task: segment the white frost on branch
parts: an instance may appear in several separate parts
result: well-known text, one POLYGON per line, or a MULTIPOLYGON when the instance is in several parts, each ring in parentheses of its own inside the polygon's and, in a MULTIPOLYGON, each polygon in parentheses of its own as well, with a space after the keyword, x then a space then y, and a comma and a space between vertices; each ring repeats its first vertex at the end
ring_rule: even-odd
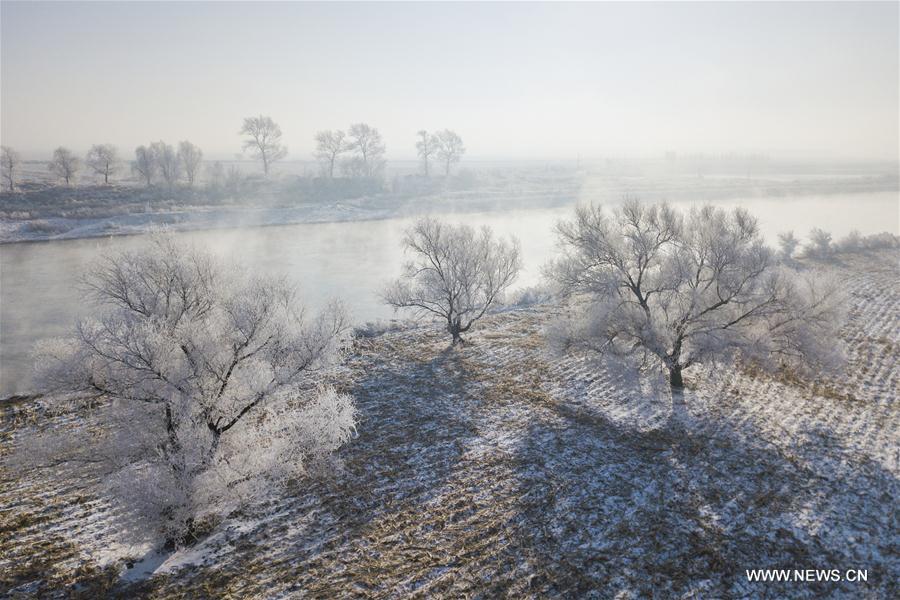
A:
POLYGON ((102 439, 90 439, 92 456, 107 456, 108 481, 144 520, 159 526, 170 543, 190 541, 196 519, 209 514, 222 514, 243 501, 263 496, 276 485, 303 475, 307 468, 348 440, 355 427, 355 409, 351 398, 321 385, 321 371, 339 361, 346 329, 344 311, 334 304, 315 317, 307 316, 293 289, 281 281, 264 278, 241 279, 228 273, 207 254, 177 243, 166 233, 154 233, 149 250, 106 257, 85 279, 98 311, 97 317, 80 323, 74 336, 42 344, 37 353, 40 380, 47 388, 85 394, 110 400, 102 439))
POLYGON ((574 301, 570 317, 549 327, 553 344, 561 348, 578 347, 640 358, 643 365, 656 364, 667 370, 673 388, 683 387, 682 371, 696 364, 727 362, 740 358, 771 367, 787 366, 803 370, 812 367, 834 367, 839 359, 837 330, 842 320, 840 287, 822 277, 806 276, 780 265, 760 238, 756 221, 744 208, 727 211, 707 205, 683 214, 663 204, 645 205, 630 197, 610 215, 598 206, 577 207, 574 221, 561 222, 557 228, 564 255, 549 268, 549 274, 574 301))
POLYGON ((491 228, 483 227, 478 232, 466 225, 452 225, 430 218, 422 218, 407 230, 403 243, 414 259, 405 264, 403 276, 387 287, 383 294, 386 303, 396 308, 411 308, 421 316, 432 315, 444 320, 454 345, 489 308, 499 301, 501 295, 515 280, 521 267, 519 240, 495 240, 491 228))

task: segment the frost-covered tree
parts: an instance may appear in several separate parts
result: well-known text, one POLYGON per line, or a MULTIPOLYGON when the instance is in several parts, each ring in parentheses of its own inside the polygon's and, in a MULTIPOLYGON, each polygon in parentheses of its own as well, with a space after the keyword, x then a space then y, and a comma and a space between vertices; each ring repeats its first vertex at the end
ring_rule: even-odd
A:
POLYGON ((836 249, 841 252, 857 252, 861 250, 864 242, 864 239, 858 230, 852 230, 843 238, 836 243, 836 249))
POLYGON ((48 170, 59 179, 63 179, 68 187, 81 167, 81 162, 76 155, 68 149, 63 147, 58 147, 54 152, 51 160, 48 164, 48 170))
POLYGON ((179 143, 177 159, 181 169, 184 173, 186 179, 189 186, 193 186, 197 177, 200 173, 201 166, 203 161, 203 153, 201 149, 189 141, 183 141, 179 143))
POLYGON ((330 178, 334 178, 334 173, 338 158, 341 154, 348 150, 348 146, 345 132, 341 130, 324 130, 316 133, 315 138, 317 146, 314 156, 320 163, 324 174, 330 178))
POLYGON ((416 144, 417 155, 421 161, 424 177, 430 177, 430 159, 438 150, 439 143, 437 138, 434 134, 430 134, 425 130, 421 130, 417 132, 419 139, 416 144))
POLYGON ((120 167, 120 162, 116 147, 110 144, 93 145, 88 152, 86 158, 86 164, 97 174, 103 176, 105 184, 109 184, 110 177, 116 173, 120 167))
POLYGON ((369 177, 379 177, 384 173, 386 148, 379 130, 364 123, 358 123, 350 126, 347 147, 348 151, 354 152, 354 156, 346 163, 345 172, 354 176, 369 177))
POLYGON ((236 165, 230 165, 225 177, 225 187, 230 193, 236 195, 240 193, 242 185, 244 181, 244 176, 240 170, 236 165))
POLYGON ((219 190, 224 186, 226 179, 226 172, 224 167, 220 161, 216 161, 211 165, 207 165, 207 185, 210 189, 219 190))
POLYGON ((760 238, 756 220, 744 209, 729 211, 707 206, 682 214, 664 204, 646 205, 629 198, 609 216, 598 206, 577 207, 574 220, 560 223, 556 229, 565 253, 548 271, 570 297, 583 300, 574 304, 574 317, 557 325, 554 337, 565 345, 618 354, 640 356, 643 365, 658 364, 666 370, 672 388, 683 388, 683 371, 697 364, 744 358, 764 365, 801 367, 835 365, 836 328, 840 325, 840 299, 837 286, 820 277, 805 276, 778 265, 760 238))
POLYGON ((814 228, 810 231, 809 238, 809 244, 804 248, 806 256, 823 259, 831 257, 835 250, 832 244, 832 238, 831 234, 819 228, 814 228))
POLYGON ((429 218, 422 218, 407 230, 403 243, 407 251, 413 254, 413 259, 405 264, 402 277, 387 287, 383 294, 384 301, 396 309, 411 308, 421 315, 433 315, 445 321, 454 345, 461 341, 461 336, 498 301, 499 297, 514 281, 521 267, 520 248, 517 240, 494 239, 491 228, 485 227, 478 231, 466 225, 453 225, 429 218))
POLYGON ((7 146, 2 146, 0 149, 0 170, 7 189, 11 193, 15 191, 15 187, 17 176, 17 172, 20 168, 21 158, 18 152, 7 146))
POLYGON ((282 159, 287 155, 287 149, 282 143, 282 132, 280 128, 271 117, 260 115, 259 116, 245 118, 240 134, 247 136, 242 146, 244 151, 250 150, 255 159, 262 161, 264 173, 267 177, 272 163, 282 159))
POLYGON ((224 270, 207 254, 176 242, 166 233, 155 233, 146 251, 122 253, 102 260, 85 279, 96 309, 95 317, 79 324, 73 337, 44 344, 36 354, 42 381, 49 389, 77 392, 109 401, 110 430, 102 435, 92 431, 86 443, 104 446, 95 456, 110 456, 114 463, 106 479, 141 516, 160 527, 170 543, 190 542, 196 520, 212 514, 225 514, 243 500, 264 496, 277 485, 302 476, 306 468, 346 441, 354 428, 355 410, 351 398, 322 385, 321 370, 339 360, 345 321, 343 311, 336 305, 311 318, 290 288, 281 281, 257 277, 242 278, 224 270))
POLYGON ((135 159, 132 164, 132 170, 133 174, 138 175, 147 187, 151 186, 157 174, 158 169, 155 156, 153 150, 149 147, 142 145, 135 149, 135 159))
POLYGON ((161 141, 150 144, 150 149, 152 153, 157 172, 162 180, 170 189, 174 187, 182 177, 182 166, 178 154, 173 146, 161 141))
POLYGON ((465 151, 462 139, 456 132, 449 130, 444 130, 436 133, 437 151, 437 157, 444 163, 445 169, 445 175, 449 177, 452 164, 459 162, 465 151))
POLYGON ((800 242, 794 235, 793 231, 789 231, 778 234, 778 239, 781 259, 788 260, 792 258, 800 242))

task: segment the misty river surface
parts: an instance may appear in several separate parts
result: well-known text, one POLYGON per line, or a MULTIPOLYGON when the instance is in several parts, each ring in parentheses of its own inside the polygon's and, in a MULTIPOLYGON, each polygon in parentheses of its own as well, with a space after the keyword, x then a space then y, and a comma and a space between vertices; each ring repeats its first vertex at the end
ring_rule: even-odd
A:
MULTIPOLYGON (((302 298, 315 309, 334 297, 343 300, 356 324, 393 317, 393 311, 379 300, 378 292, 388 280, 399 275, 404 254, 399 242, 411 219, 399 218, 386 220, 291 225, 225 230, 182 232, 175 235, 246 266, 248 272, 283 275, 298 286, 302 298)), ((91 263, 103 253, 139 248, 146 244, 146 236, 123 237, 8 244, 0 246, 0 397, 32 390, 30 353, 35 342, 66 334, 89 309, 81 297, 78 280, 91 263)), ((801 238, 812 226, 823 228, 838 239, 855 229, 864 234, 886 231, 898 234, 898 192, 744 199, 719 202, 722 207, 744 206, 759 218, 763 235, 771 244, 779 231, 794 230, 801 238)), ((498 235, 515 235, 521 241, 524 267, 515 287, 531 286, 541 282, 541 268, 556 252, 553 224, 571 214, 571 206, 517 211, 445 215, 449 220, 491 226, 498 235)), ((672 203, 685 209, 690 203, 672 203)))

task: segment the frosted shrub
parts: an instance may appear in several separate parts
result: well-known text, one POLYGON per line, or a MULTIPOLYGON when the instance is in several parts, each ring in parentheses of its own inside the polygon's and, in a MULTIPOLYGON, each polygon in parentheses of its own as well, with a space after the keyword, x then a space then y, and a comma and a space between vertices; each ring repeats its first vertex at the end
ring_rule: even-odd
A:
POLYGON ((514 292, 511 299, 508 302, 509 305, 519 307, 526 307, 539 305, 548 303, 552 301, 554 297, 553 291, 549 287, 539 285, 520 289, 514 292))
POLYGON ((800 242, 794 235, 793 231, 790 231, 778 234, 780 253, 780 257, 784 260, 788 260, 792 258, 800 242))
POLYGON ((818 228, 814 228, 810 231, 809 238, 809 242, 805 249, 805 255, 812 258, 825 259, 831 257, 835 251, 832 245, 832 237, 830 233, 818 228))
POLYGON ((884 232, 863 237, 861 241, 861 245, 864 249, 869 250, 885 249, 900 248, 900 236, 895 235, 887 232, 884 232))
POLYGON ((379 319, 375 321, 368 321, 363 325, 354 328, 352 332, 352 337, 356 339, 376 338, 391 332, 404 330, 415 323, 392 320, 388 321, 379 319))
POLYGON ((848 235, 838 241, 835 245, 838 252, 857 252, 874 250, 895 248, 900 247, 900 237, 889 233, 885 232, 863 236, 857 231, 851 231, 848 235))
POLYGON ((205 253, 175 243, 169 235, 156 233, 148 251, 126 253, 106 258, 85 279, 97 309, 95 317, 80 323, 74 336, 42 345, 37 355, 42 381, 50 389, 73 391, 108 400, 103 437, 72 440, 75 445, 87 444, 91 458, 105 457, 107 482, 145 523, 154 525, 173 544, 190 542, 198 518, 227 512, 242 502, 262 497, 283 482, 298 477, 349 438, 356 423, 352 399, 320 384, 318 373, 339 359, 344 327, 343 310, 334 305, 316 317, 308 317, 291 289, 280 281, 263 278, 242 280, 226 272, 205 253))
POLYGON ((858 231, 854 230, 835 244, 837 252, 859 252, 862 248, 862 237, 858 231))

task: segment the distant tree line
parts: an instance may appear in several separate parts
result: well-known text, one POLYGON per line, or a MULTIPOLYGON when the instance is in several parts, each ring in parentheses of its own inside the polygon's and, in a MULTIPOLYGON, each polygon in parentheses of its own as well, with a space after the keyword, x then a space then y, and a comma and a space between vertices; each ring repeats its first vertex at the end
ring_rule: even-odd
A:
MULTIPOLYGON (((337 175, 349 178, 383 179, 386 165, 386 146, 379 130, 366 123, 354 123, 346 130, 322 130, 315 134, 316 149, 313 155, 320 165, 320 172, 323 177, 334 180, 337 175)), ((136 147, 130 172, 148 187, 158 185, 171 189, 184 182, 191 188, 197 183, 203 163, 203 152, 198 146, 186 140, 179 143, 177 148, 162 141, 136 147)), ((123 165, 117 148, 110 144, 99 144, 91 147, 83 161, 69 149, 61 146, 56 149, 47 165, 49 172, 68 186, 74 185, 77 175, 85 165, 108 185, 122 170, 123 165)), ((269 116, 246 117, 238 134, 243 136, 242 151, 261 163, 264 175, 268 178, 273 164, 289 155, 287 146, 283 144, 281 127, 269 116)), ((466 150, 461 137, 454 131, 447 129, 434 133, 422 130, 417 133, 416 148, 423 176, 431 177, 431 161, 437 161, 441 165, 445 176, 450 176, 452 165, 459 162, 466 150)), ((13 193, 21 171, 21 155, 9 147, 3 145, 0 163, 4 188, 13 193)), ((240 178, 239 170, 233 169, 227 173, 221 163, 214 163, 207 171, 210 186, 216 188, 240 178)))
POLYGON ((138 176, 148 187, 156 183, 171 188, 183 181, 192 187, 197 180, 203 160, 203 153, 201 149, 189 141, 180 142, 177 150, 172 146, 162 141, 152 143, 147 146, 142 145, 135 149, 135 159, 132 165, 132 173, 138 176))

